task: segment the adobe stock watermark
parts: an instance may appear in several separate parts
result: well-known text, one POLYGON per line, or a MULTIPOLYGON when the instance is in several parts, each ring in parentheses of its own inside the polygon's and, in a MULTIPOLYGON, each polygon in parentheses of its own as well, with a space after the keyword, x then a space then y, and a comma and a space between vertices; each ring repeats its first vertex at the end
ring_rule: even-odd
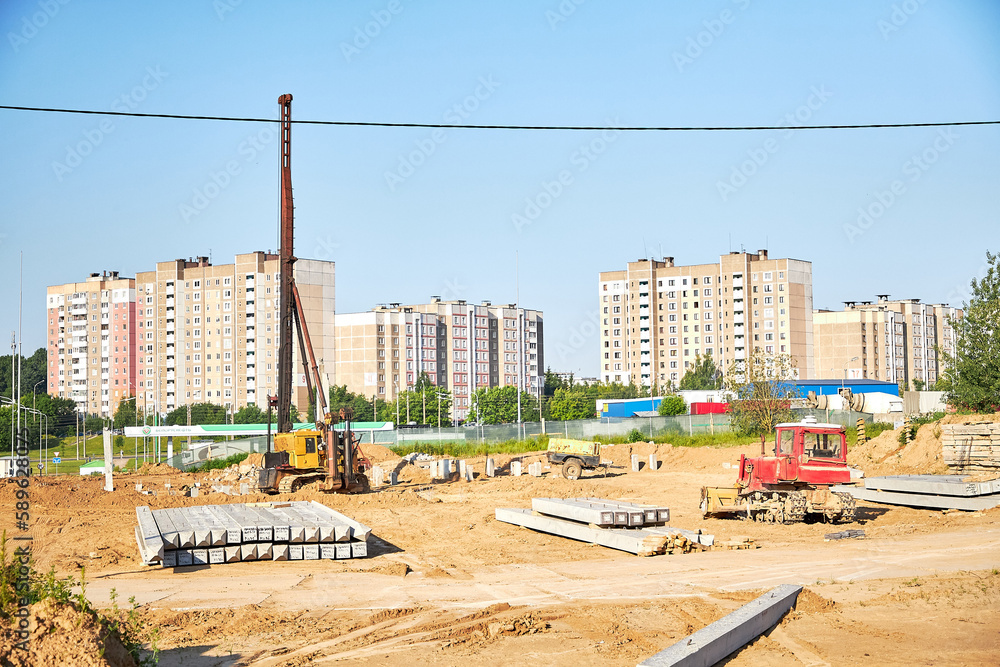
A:
MULTIPOLYGON (((393 192, 417 171, 436 151, 439 145, 447 140, 446 128, 435 128, 425 138, 414 141, 415 148, 407 153, 398 155, 398 163, 394 170, 383 172, 388 189, 393 192)), ((454 125, 464 124, 480 107, 482 103, 488 100, 501 85, 490 75, 478 78, 478 84, 472 93, 450 107, 443 115, 443 123, 454 125)))
POLYGON ((362 26, 355 26, 353 39, 349 42, 342 41, 339 46, 342 54, 348 63, 355 57, 360 55, 392 22, 404 9, 401 0, 390 0, 384 8, 369 12, 373 20, 367 22, 362 26))
POLYGON ((244 2, 243 0, 213 0, 213 8, 220 22, 225 20, 227 14, 231 13, 244 2))
POLYGON ((892 5, 892 11, 887 19, 880 19, 876 24, 884 40, 888 41, 891 34, 898 32, 901 28, 907 24, 911 17, 919 11, 922 6, 926 4, 927 0, 904 0, 903 2, 892 5))
MULTIPOLYGON (((551 180, 543 179, 536 194, 525 198, 523 210, 511 214, 512 224, 517 232, 521 233, 524 227, 535 223, 575 181, 574 170, 568 168, 558 171, 551 180)), ((580 146, 571 154, 569 162, 577 174, 587 171, 594 162, 607 151, 608 147, 616 141, 621 131, 611 128, 620 126, 619 119, 607 122, 609 129, 602 130, 599 136, 580 146)))
POLYGON ((335 256, 335 251, 340 249, 341 245, 333 240, 333 236, 328 235, 325 237, 319 238, 313 252, 313 258, 326 261, 332 261, 335 256))
MULTIPOLYGON (((747 150, 747 159, 732 168, 728 180, 717 180, 716 187, 721 199, 725 202, 747 184, 752 177, 759 172, 781 148, 781 143, 794 135, 794 129, 781 130, 780 138, 770 137, 762 142, 761 146, 747 150)), ((833 95, 824 84, 810 87, 810 93, 804 103, 791 112, 785 114, 776 124, 784 126, 798 127, 807 124, 813 116, 833 95)))
MULTIPOLYGON (((104 118, 93 128, 83 132, 83 139, 72 145, 67 145, 63 161, 52 161, 52 169, 59 182, 81 165, 86 157, 94 152, 116 128, 114 122, 109 118, 104 118)), ((150 92, 155 91, 169 74, 165 72, 158 66, 145 68, 146 73, 141 82, 129 91, 115 98, 110 105, 111 111, 126 112, 134 110, 146 99, 150 92)))
POLYGON ((569 336, 555 344, 555 351, 561 362, 565 362, 588 345, 592 338, 598 334, 600 325, 600 312, 596 309, 586 313, 582 321, 570 329, 569 336))
POLYGON ((562 0, 554 10, 546 10, 545 17, 549 25, 551 30, 555 31, 558 25, 567 21, 576 11, 578 7, 586 2, 586 0, 562 0))
POLYGON ((217 171, 210 171, 208 177, 202 186, 195 188, 190 199, 179 204, 179 214, 186 224, 199 215, 231 185, 234 179, 245 171, 245 165, 251 163, 264 148, 268 144, 276 138, 278 132, 266 126, 255 134, 249 135, 236 147, 237 156, 229 160, 217 171))
MULTIPOLYGON (((730 9, 724 9, 715 18, 703 20, 702 25, 704 29, 687 38, 685 47, 680 51, 673 51, 672 58, 679 73, 683 73, 684 69, 693 64, 698 59, 722 36, 729 26, 735 22, 739 14, 730 9)), ((749 8, 752 0, 732 0, 733 4, 737 6, 740 11, 744 11, 749 8)))
POLYGON ((71 0, 40 0, 37 4, 39 11, 21 17, 20 28, 17 32, 9 31, 7 37, 12 49, 16 53, 32 39, 58 14, 62 7, 68 4, 71 0))
POLYGON ((918 154, 913 155, 901 165, 902 178, 895 179, 883 190, 877 191, 873 201, 857 209, 858 215, 854 223, 843 224, 843 231, 852 245, 857 238, 863 235, 894 206, 907 191, 906 181, 913 183, 918 182, 929 169, 952 147, 960 135, 952 128, 941 128, 930 145, 918 154))

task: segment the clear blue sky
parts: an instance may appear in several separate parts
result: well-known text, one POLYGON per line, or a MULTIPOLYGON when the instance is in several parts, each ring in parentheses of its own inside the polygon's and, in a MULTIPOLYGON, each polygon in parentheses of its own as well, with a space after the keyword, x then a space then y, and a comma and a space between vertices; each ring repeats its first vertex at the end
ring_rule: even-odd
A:
MULTIPOLYGON (((12 105, 277 118, 277 96, 292 92, 296 119, 494 124, 751 125, 916 122, 1000 119, 1000 4, 990 1, 738 2, 432 2, 281 2, 210 0, 163 3, 5 0, 0 6, 0 101, 12 105)), ((431 295, 506 303, 515 299, 515 252, 520 254, 520 303, 546 312, 546 365, 587 375, 597 374, 598 337, 577 335, 596 309, 597 274, 643 256, 671 255, 681 264, 713 262, 731 246, 813 261, 815 306, 832 308, 879 293, 958 305, 989 250, 1000 251, 1000 127, 777 132, 647 133, 550 132, 410 129, 295 126, 293 146, 297 255, 337 261, 337 311, 356 312, 383 302, 422 302, 431 295), (529 198, 548 205, 528 225, 514 225, 529 198), (544 188, 564 171, 565 185, 550 201, 544 188), (859 207, 874 213, 859 226, 859 207)), ((24 349, 45 345, 44 288, 109 268, 131 276, 159 261, 211 253, 215 263, 228 263, 236 253, 277 247, 278 143, 266 125, 1 111, 0 338, 17 326, 18 252, 24 250, 24 349), (82 145, 89 154, 76 160, 67 150, 82 145), (231 161, 236 175, 218 176, 231 161)))

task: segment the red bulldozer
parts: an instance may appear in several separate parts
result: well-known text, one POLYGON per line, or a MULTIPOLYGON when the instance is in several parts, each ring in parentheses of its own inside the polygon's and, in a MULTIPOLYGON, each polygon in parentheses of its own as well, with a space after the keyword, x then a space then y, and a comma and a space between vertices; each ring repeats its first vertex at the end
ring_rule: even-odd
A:
POLYGON ((787 524, 805 521, 810 516, 830 521, 853 522, 855 512, 855 500, 850 494, 832 491, 831 486, 850 482, 851 476, 846 460, 847 448, 845 428, 836 424, 817 423, 814 417, 807 417, 800 422, 777 424, 774 456, 765 455, 762 447, 761 457, 751 458, 741 455, 737 483, 731 487, 702 487, 701 508, 704 516, 735 516, 747 520, 787 524))

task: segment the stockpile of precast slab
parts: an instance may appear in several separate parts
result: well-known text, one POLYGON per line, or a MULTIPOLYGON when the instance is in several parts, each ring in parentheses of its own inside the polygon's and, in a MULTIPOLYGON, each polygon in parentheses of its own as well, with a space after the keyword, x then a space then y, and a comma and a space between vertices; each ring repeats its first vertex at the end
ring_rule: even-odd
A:
POLYGON ((667 507, 593 498, 561 499, 555 498, 533 498, 531 509, 497 508, 495 514, 497 520, 543 532, 616 549, 643 556, 673 553, 681 553, 708 548, 715 541, 713 536, 667 526, 671 513, 667 507))
POLYGON ((1000 505, 1000 479, 973 481, 966 475, 899 475, 865 478, 863 486, 836 486, 833 490, 851 493, 856 499, 886 504, 938 509, 951 509, 971 511, 985 510, 1000 505))
POLYGON ((213 565, 246 561, 275 561, 361 558, 367 556, 367 544, 370 528, 334 510, 314 501, 290 501, 292 502, 212 505, 152 510, 147 506, 137 507, 138 526, 135 531, 140 553, 145 564, 172 567, 196 565, 213 565))

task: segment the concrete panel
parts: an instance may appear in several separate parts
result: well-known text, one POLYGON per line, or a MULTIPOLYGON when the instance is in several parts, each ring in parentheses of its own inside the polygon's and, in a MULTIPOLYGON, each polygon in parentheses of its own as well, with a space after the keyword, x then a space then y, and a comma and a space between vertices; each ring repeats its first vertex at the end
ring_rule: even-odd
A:
POLYGON ((303 560, 303 544, 290 544, 288 550, 288 554, 289 560, 303 560))
POLYGON ((312 543, 314 544, 307 544, 303 545, 303 558, 306 560, 319 560, 319 544, 312 543))
POLYGON ((966 482, 967 475, 924 475, 916 476, 903 475, 865 478, 865 488, 880 491, 894 491, 935 495, 960 496, 968 497, 984 495, 995 493, 993 489, 993 482, 998 480, 979 482, 966 482))
POLYGON ((360 558, 367 557, 367 542, 360 541, 350 542, 351 550, 351 558, 360 558))
POLYGON ((911 493, 880 491, 869 489, 859 489, 854 494, 855 498, 868 501, 886 504, 937 509, 956 509, 970 511, 978 511, 1000 506, 1000 494, 968 497, 933 495, 911 493))
POLYGON ((281 560, 289 560, 289 544, 274 543, 272 547, 272 559, 276 561, 281 560))
POLYGON ((730 614, 681 640, 668 648, 640 663, 638 667, 711 667, 754 640, 779 622, 783 615, 794 606, 802 586, 784 584, 775 588, 730 614))
POLYGON ((535 515, 529 510, 496 508, 495 513, 496 519, 503 522, 526 527, 543 532, 548 533, 637 554, 645 550, 643 531, 630 531, 605 528, 595 528, 569 520, 535 515))
POLYGON ((335 555, 337 559, 351 559, 351 543, 338 543, 334 545, 335 551, 335 555))

